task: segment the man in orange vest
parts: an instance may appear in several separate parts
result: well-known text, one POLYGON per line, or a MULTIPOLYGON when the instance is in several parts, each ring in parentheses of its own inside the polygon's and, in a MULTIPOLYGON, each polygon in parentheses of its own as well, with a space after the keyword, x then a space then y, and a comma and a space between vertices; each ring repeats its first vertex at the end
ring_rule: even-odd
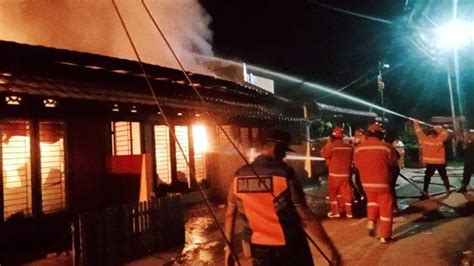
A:
MULTIPOLYGON (((297 179, 292 168, 282 161, 288 151, 293 151, 288 147, 291 137, 288 132, 275 130, 261 142, 260 155, 249 165, 245 165, 237 170, 230 189, 225 217, 225 235, 232 244, 234 234, 235 220, 238 213, 244 223, 242 239, 250 244, 252 265, 313 265, 312 256, 305 235, 305 231, 316 240, 322 251, 326 254, 332 265, 337 265, 339 261, 339 255, 318 219, 307 206, 305 196, 301 185, 297 179)), ((230 250, 226 248, 225 253, 225 265, 234 265, 230 250)))
POLYGON ((321 150, 321 156, 325 158, 327 164, 329 169, 328 180, 328 193, 330 205, 330 210, 328 214, 328 218, 337 218, 341 216, 341 211, 344 212, 347 218, 353 218, 352 205, 352 188, 350 180, 353 154, 353 146, 343 141, 344 133, 341 127, 335 127, 332 132, 332 134, 327 143, 321 150), (342 197, 341 202, 338 198, 339 193, 342 197))
POLYGON ((394 241, 392 237, 393 211, 393 199, 390 187, 390 178, 389 167, 395 165, 397 160, 396 155, 392 153, 389 145, 382 140, 384 135, 383 131, 380 124, 376 123, 369 126, 367 132, 367 139, 355 149, 354 158, 354 162, 359 171, 363 188, 367 197, 367 226, 370 236, 374 236, 375 231, 375 226, 377 225, 381 243, 388 243, 394 241))
POLYGON ((426 166, 423 191, 427 194, 431 178, 437 169, 442 180, 446 190, 446 193, 450 193, 450 185, 446 169, 445 149, 444 144, 448 137, 448 132, 440 126, 435 126, 434 128, 430 128, 428 134, 425 134, 422 129, 418 120, 414 120, 414 124, 415 132, 420 143, 422 147, 422 161, 426 166))

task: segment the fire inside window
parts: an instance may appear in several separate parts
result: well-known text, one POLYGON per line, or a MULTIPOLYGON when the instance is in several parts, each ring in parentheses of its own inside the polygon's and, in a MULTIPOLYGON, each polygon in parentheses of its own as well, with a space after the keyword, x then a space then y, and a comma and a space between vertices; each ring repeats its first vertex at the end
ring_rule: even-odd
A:
POLYGON ((5 220, 14 215, 28 216, 32 214, 32 199, 30 149, 30 126, 28 121, 9 121, 1 123, 2 141, 2 149, 3 187, 3 215, 5 220))
MULTIPOLYGON (((157 125, 154 127, 155 133, 155 149, 156 167, 157 175, 159 179, 158 182, 171 183, 170 135, 168 127, 163 125, 157 125)), ((176 144, 175 142, 177 178, 179 182, 187 183, 189 187, 191 182, 190 177, 190 172, 184 156, 180 150, 177 141, 181 146, 187 159, 190 163, 189 134, 190 134, 188 126, 175 126, 175 133, 177 140, 176 144)), ((194 170, 197 181, 200 182, 206 178, 205 156, 208 149, 208 142, 206 128, 202 125, 193 125, 192 128, 194 155, 194 170)))
POLYGON ((189 151, 188 130, 188 126, 175 126, 176 144, 175 143, 176 155, 176 160, 177 176, 178 182, 184 182, 188 183, 188 187, 190 185, 189 174, 189 170, 186 161, 187 159, 189 163, 189 151), (182 152, 178 146, 180 145, 182 149, 182 152), (183 152, 184 154, 186 157, 183 156, 183 152), (178 144, 179 141, 179 145, 178 144))
POLYGON ((64 147, 63 124, 59 122, 40 122, 39 127, 40 150, 41 158, 41 182, 42 186, 41 190, 42 194, 42 207, 43 213, 49 213, 66 208, 65 204, 66 190, 64 176, 64 147))
POLYGON ((157 125, 154 127, 155 141, 155 156, 156 170, 159 181, 169 184, 171 183, 171 173, 170 150, 170 145, 169 130, 167 126, 161 125, 157 125))
POLYGON ((63 122, 39 122, 39 143, 40 163, 39 165, 41 176, 37 177, 42 181, 37 185, 42 187, 33 187, 32 178, 32 173, 38 171, 32 171, 32 165, 38 165, 32 163, 33 158, 30 147, 31 126, 29 121, 2 121, 0 124, 0 129, 2 137, 1 150, 2 159, 3 199, 3 216, 5 220, 12 216, 29 216, 33 214, 33 201, 32 190, 41 190, 40 204, 42 213, 50 213, 62 210, 66 208, 66 194, 64 174, 64 153, 63 122))
POLYGON ((112 155, 132 155, 141 154, 140 122, 118 121, 116 122, 111 122, 112 142, 112 155))
POLYGON ((209 146, 208 142, 208 138, 205 126, 201 125, 193 125, 192 129, 193 131, 194 154, 195 168, 195 173, 197 182, 202 182, 206 177, 206 153, 208 150, 209 146))

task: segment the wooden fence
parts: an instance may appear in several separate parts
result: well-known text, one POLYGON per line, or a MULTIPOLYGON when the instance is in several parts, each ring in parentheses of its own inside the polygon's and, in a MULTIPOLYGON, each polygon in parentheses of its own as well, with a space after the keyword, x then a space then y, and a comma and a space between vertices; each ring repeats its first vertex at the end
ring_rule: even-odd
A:
POLYGON ((125 205, 91 212, 80 214, 74 225, 74 260, 76 265, 116 265, 152 252, 178 246, 184 243, 184 207, 179 196, 172 196, 150 200, 151 201, 125 205))

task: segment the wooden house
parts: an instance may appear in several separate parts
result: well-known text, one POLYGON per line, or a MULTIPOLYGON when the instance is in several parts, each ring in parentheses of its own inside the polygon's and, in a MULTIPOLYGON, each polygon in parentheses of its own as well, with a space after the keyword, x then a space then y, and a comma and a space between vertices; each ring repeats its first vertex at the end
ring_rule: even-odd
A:
POLYGON ((278 125, 287 128, 298 128, 305 123, 299 108, 286 99, 257 88, 194 73, 188 73, 205 102, 199 99, 180 71, 149 64, 144 64, 157 99, 152 96, 138 62, 97 55, 0 41, 0 131, 2 138, 0 149, 1 174, 0 191, 1 238, 0 243, 1 259, 16 254, 19 259, 28 251, 40 255, 63 249, 70 249, 70 225, 77 215, 88 211, 159 197, 169 192, 183 193, 195 190, 198 183, 205 187, 224 187, 235 169, 243 163, 222 130, 226 132, 245 153, 258 141, 262 128, 278 125), (169 124, 165 123, 164 117, 157 107, 157 102, 161 105, 169 124))

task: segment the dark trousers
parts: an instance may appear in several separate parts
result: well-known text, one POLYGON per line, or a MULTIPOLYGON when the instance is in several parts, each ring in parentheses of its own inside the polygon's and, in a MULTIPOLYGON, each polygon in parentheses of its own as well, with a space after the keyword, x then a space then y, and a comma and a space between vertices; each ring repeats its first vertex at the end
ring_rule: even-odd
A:
POLYGON ((393 205, 394 207, 398 208, 397 204, 396 195, 396 189, 395 191, 396 183, 397 179, 400 172, 400 168, 397 166, 393 167, 391 167, 389 168, 390 178, 390 189, 392 193, 393 205))
POLYGON ((356 192, 355 190, 355 198, 360 201, 364 201, 366 200, 366 196, 361 182, 360 175, 358 169, 354 169, 355 177, 355 181, 354 183, 356 192), (365 200, 362 200, 363 199, 365 200))
POLYGON ((464 165, 463 175, 462 186, 467 187, 470 183, 471 177, 474 172, 474 162, 465 162, 464 165))
POLYGON ((423 190, 427 193, 428 192, 428 188, 431 181, 431 177, 435 174, 436 169, 441 177, 441 178, 446 189, 448 191, 450 186, 449 181, 446 169, 446 164, 427 164, 426 167, 424 179, 424 186, 423 190))
POLYGON ((306 239, 303 238, 299 241, 291 245, 289 244, 285 246, 275 246, 259 245, 251 244, 252 262, 253 266, 284 266, 288 265, 309 266, 315 265, 313 263, 311 252, 306 239))

